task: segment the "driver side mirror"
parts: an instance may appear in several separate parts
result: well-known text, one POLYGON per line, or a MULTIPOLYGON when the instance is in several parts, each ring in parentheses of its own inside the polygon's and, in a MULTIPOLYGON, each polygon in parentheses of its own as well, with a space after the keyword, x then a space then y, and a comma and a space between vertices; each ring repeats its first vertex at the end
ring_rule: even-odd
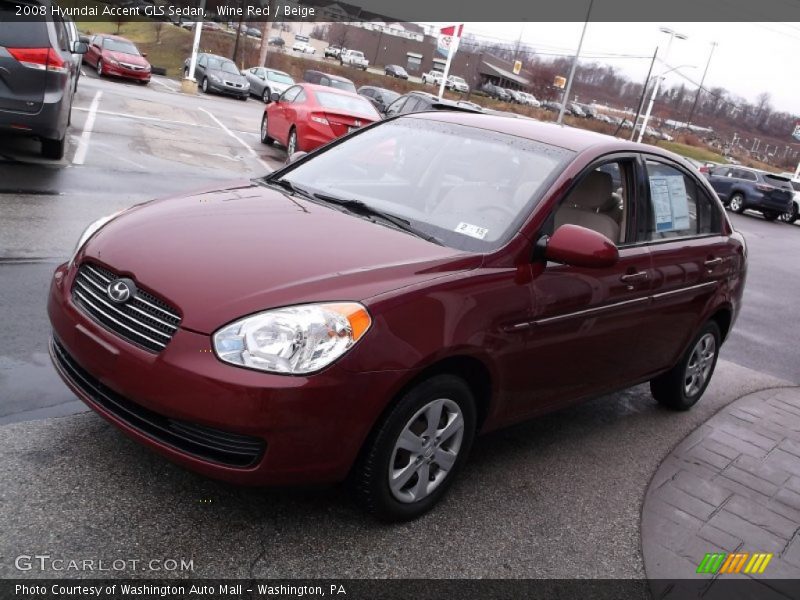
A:
POLYGON ((73 43, 72 52, 76 54, 84 54, 88 52, 88 44, 83 41, 77 41, 73 43))
POLYGON ((550 261, 578 267, 595 268, 612 267, 619 259, 619 253, 617 247, 610 239, 598 232, 574 224, 564 224, 555 231, 551 237, 543 236, 537 243, 537 249, 540 255, 550 261))
POLYGON ((270 98, 272 102, 278 102, 280 98, 280 94, 276 92, 272 92, 270 95, 270 98))

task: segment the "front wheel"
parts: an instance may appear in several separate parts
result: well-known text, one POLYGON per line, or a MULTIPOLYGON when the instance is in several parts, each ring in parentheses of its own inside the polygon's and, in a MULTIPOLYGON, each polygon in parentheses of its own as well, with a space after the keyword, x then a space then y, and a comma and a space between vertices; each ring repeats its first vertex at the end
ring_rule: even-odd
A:
POLYGON ((792 224, 796 222, 798 218, 798 205, 793 203, 791 208, 789 212, 783 213, 779 217, 781 221, 786 222, 784 223, 792 224))
POLYGON ((103 61, 99 58, 96 64, 96 72, 98 77, 103 77, 104 73, 103 66, 103 61))
POLYGON ((744 206, 744 196, 740 193, 736 192, 731 198, 729 202, 729 208, 733 211, 739 214, 743 213, 745 209, 744 206))
POLYGON ((721 336, 719 327, 715 321, 708 321, 695 338, 686 353, 675 367, 654 379, 650 383, 651 392, 656 401, 664 406, 673 410, 684 411, 689 409, 696 404, 709 384, 716 365, 721 343, 721 336))
POLYGON ((265 88, 262 94, 262 99, 265 104, 269 104, 271 100, 271 93, 269 88, 265 88))
POLYGON ((476 425, 475 400, 469 387, 461 378, 444 373, 424 381, 407 392, 391 410, 367 442, 353 474, 354 491, 358 501, 368 512, 385 521, 403 521, 415 518, 430 510, 444 495, 466 459, 475 435, 476 425))
POLYGON ((201 85, 201 90, 202 88, 203 93, 207 94, 209 93, 209 89, 208 82, 207 78, 203 78, 201 85))
POLYGON ((296 131, 293 127, 290 132, 289 137, 287 143, 287 153, 290 158, 297 150, 298 148, 298 139, 296 131))
POLYGON ((261 130, 261 142, 266 145, 272 145, 275 140, 268 135, 268 121, 266 111, 262 117, 261 130))

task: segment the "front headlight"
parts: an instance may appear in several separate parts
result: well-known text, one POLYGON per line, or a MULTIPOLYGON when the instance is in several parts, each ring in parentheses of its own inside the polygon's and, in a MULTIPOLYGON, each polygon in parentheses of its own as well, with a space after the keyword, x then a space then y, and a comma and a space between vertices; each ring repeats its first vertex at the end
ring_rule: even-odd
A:
POLYGON ((241 319, 218 330, 213 336, 213 347, 220 360, 236 365, 275 373, 294 374, 307 374, 324 368, 346 353, 366 332, 371 324, 371 318, 365 307, 357 302, 300 305, 270 310, 241 319))
POLYGON ((216 75, 212 73, 209 73, 208 77, 213 81, 216 82, 220 82, 220 78, 216 75))
POLYGON ((92 223, 84 230, 79 239, 70 256, 69 265, 71 267, 77 254, 89 239, 105 225, 119 215, 123 211, 119 211, 116 213, 98 219, 92 223))

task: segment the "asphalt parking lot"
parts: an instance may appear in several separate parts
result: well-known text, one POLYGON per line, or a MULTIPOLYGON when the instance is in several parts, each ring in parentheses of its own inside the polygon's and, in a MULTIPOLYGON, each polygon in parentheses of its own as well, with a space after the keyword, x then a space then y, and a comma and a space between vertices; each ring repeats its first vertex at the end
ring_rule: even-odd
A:
MULTIPOLYGON (((140 201, 260 175, 284 162, 284 150, 264 147, 258 139, 262 102, 179 94, 175 83, 161 78, 147 87, 97 79, 90 73, 80 81, 67 157, 57 164, 39 159, 37 143, 18 139, 0 143, 0 326, 7 340, 0 350, 0 521, 6 525, 0 544, 0 577, 18 576, 12 557, 42 552, 65 558, 192 558, 196 577, 642 577, 638 516, 647 484, 662 458, 686 435, 729 401, 759 389, 800 383, 800 356, 796 350, 794 305, 800 293, 800 226, 770 223, 755 215, 733 215, 733 223, 747 238, 751 257, 744 311, 722 353, 717 373, 702 403, 690 413, 674 414, 657 407, 644 385, 484 437, 477 444, 468 469, 441 507, 413 524, 388 527, 371 522, 352 506, 342 489, 256 490, 220 484, 181 470, 130 441, 92 413, 87 414, 51 369, 45 350, 49 331, 44 310, 46 290, 54 265, 65 260, 82 229, 94 219, 140 201)), ((165 576, 163 571, 135 575, 165 576)))

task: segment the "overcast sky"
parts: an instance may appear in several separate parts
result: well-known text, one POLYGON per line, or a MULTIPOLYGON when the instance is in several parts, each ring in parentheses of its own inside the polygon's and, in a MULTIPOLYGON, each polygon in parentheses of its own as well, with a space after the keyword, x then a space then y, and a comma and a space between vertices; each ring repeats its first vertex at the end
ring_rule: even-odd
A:
MULTIPOLYGON (((762 92, 768 92, 776 109, 800 115, 800 70, 797 63, 800 52, 800 23, 603 23, 589 22, 582 53, 587 59, 596 56, 598 61, 616 66, 637 81, 644 81, 655 46, 660 46, 659 56, 663 58, 668 36, 658 30, 665 26, 688 36, 687 40, 674 40, 667 63, 696 82, 700 81, 713 41, 717 42, 704 87, 721 86, 751 102, 762 92), (647 58, 612 56, 621 54, 647 58)), ((575 54, 584 23, 466 23, 465 32, 515 43, 522 31, 522 40, 543 53, 575 54)), ((667 78, 668 85, 682 81, 680 77, 673 75, 667 78)), ((658 62, 653 73, 660 73, 658 62)))

